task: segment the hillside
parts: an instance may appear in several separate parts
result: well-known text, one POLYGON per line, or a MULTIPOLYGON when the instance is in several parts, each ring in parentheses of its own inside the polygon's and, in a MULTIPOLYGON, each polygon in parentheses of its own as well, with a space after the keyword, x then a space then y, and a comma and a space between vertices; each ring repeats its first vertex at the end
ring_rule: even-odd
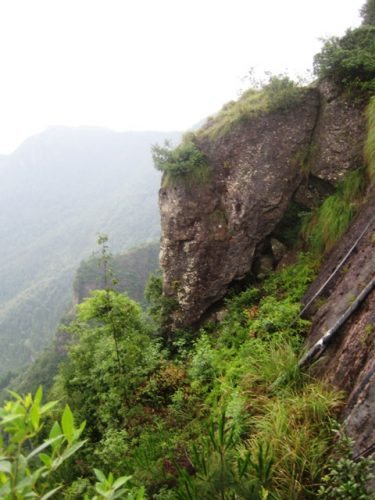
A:
POLYGON ((81 260, 88 257, 96 248, 97 233, 109 234, 113 251, 124 250, 141 243, 159 239, 159 218, 156 199, 161 176, 152 167, 150 148, 156 142, 163 142, 165 137, 176 139, 177 133, 141 132, 116 133, 105 129, 86 128, 52 128, 25 141, 12 155, 1 157, 0 178, 0 235, 2 242, 0 250, 0 337, 2 344, 0 359, 0 373, 16 369, 33 359, 51 337, 58 322, 68 305, 73 276, 81 260))
MULTIPOLYGON (((20 393, 34 392, 41 384, 47 391, 51 387, 58 372, 59 366, 66 357, 70 338, 67 332, 67 326, 74 317, 74 306, 60 320, 56 334, 53 339, 45 349, 37 355, 35 361, 26 368, 19 372, 15 378, 11 380, 9 376, 0 377, 0 400, 5 399, 5 391, 1 392, 5 388, 14 390, 20 393)), ((117 291, 128 295, 131 299, 135 300, 146 308, 145 297, 144 298, 146 284, 151 274, 158 270, 159 243, 150 243, 129 250, 125 252, 112 255, 108 253, 108 268, 110 275, 110 280, 115 279, 115 284, 110 286, 117 291)), ((103 272, 103 265, 97 253, 87 260, 82 261, 75 275, 71 292, 73 305, 77 305, 89 297, 94 290, 105 288, 103 272)))
MULTIPOLYGON (((198 130, 186 134, 178 147, 157 144, 151 149, 156 169, 163 172, 159 197, 161 220, 161 270, 146 285, 147 311, 111 286, 105 237, 101 239, 104 286, 78 304, 65 330, 64 357, 43 405, 41 388, 23 397, 16 394, 0 411, 4 437, 0 442, 0 494, 58 495, 64 498, 110 498, 168 500, 371 500, 375 491, 375 422, 374 418, 375 280, 375 1, 368 0, 362 10, 363 25, 326 41, 315 61, 316 82, 304 87, 284 75, 272 76, 260 87, 246 90, 237 101, 228 103, 198 130)), ((77 299, 85 296, 91 285, 93 268, 90 263, 76 283, 77 299)))

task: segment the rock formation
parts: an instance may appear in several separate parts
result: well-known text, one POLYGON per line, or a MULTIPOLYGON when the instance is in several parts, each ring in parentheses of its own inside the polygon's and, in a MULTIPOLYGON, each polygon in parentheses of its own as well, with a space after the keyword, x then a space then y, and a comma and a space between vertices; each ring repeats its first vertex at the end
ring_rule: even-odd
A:
MULTIPOLYGON (((178 185, 161 187, 159 196, 162 228, 161 249, 161 263, 164 273, 164 292, 166 296, 177 300, 178 305, 173 318, 173 326, 188 326, 197 323, 211 306, 225 296, 229 287, 234 281, 243 279, 253 269, 256 256, 267 242, 272 259, 276 262, 281 256, 272 255, 272 247, 276 248, 273 232, 282 219, 291 201, 310 208, 331 191, 333 186, 346 172, 362 165, 362 139, 366 128, 362 104, 353 102, 338 92, 332 84, 325 82, 317 89, 308 89, 299 100, 287 109, 260 114, 235 124, 223 135, 211 137, 208 130, 197 135, 196 144, 206 156, 213 171, 212 177, 208 183, 191 186, 178 185)), ((273 267, 269 259, 257 266, 273 267)))

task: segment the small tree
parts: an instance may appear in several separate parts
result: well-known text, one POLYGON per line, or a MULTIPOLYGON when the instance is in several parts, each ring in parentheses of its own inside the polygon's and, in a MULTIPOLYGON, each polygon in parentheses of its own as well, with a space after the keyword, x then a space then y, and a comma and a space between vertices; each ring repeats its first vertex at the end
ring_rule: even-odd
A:
POLYGON ((361 9, 360 12, 363 22, 364 25, 370 25, 375 26, 375 0, 367 0, 366 2, 361 9))
POLYGON ((349 29, 342 38, 334 37, 326 40, 321 52, 314 57, 314 70, 318 77, 323 78, 329 77, 345 89, 368 92, 375 92, 375 26, 364 25, 356 29, 349 29))

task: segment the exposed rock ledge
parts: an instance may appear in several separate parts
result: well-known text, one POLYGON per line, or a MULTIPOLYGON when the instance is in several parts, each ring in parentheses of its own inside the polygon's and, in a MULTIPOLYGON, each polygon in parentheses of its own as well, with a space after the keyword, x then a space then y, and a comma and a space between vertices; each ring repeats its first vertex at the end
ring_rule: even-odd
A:
POLYGON ((212 179, 208 183, 190 188, 182 186, 160 188, 160 206, 162 231, 160 260, 164 275, 164 294, 178 300, 178 307, 173 318, 174 326, 187 326, 198 322, 209 307, 225 295, 231 283, 244 277, 252 268, 257 249, 273 231, 283 216, 292 198, 306 200, 306 206, 313 204, 317 182, 311 191, 308 173, 300 166, 308 161, 314 179, 324 183, 334 183, 347 171, 363 165, 361 155, 365 124, 363 105, 352 103, 337 93, 327 81, 321 88, 308 90, 299 104, 285 111, 272 112, 234 125, 225 136, 215 139, 200 137, 198 145, 207 156, 213 170, 212 179))

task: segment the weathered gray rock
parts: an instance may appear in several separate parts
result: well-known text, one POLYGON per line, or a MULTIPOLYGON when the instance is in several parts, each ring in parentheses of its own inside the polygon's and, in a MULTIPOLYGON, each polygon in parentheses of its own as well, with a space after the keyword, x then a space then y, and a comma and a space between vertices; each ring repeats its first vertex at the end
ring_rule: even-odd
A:
POLYGON ((271 248, 275 264, 279 262, 283 257, 287 251, 287 247, 281 242, 275 238, 271 238, 270 243, 271 244, 271 248))
POLYGON ((324 82, 319 89, 309 89, 300 102, 286 111, 271 112, 234 125, 224 136, 213 138, 203 134, 198 135, 197 144, 206 155, 213 170, 212 179, 204 185, 164 187, 160 190, 160 206, 162 231, 161 246, 161 265, 164 272, 164 294, 177 300, 179 305, 172 320, 172 326, 187 326, 198 322, 210 306, 224 296, 233 281, 242 279, 251 269, 256 254, 259 259, 259 250, 281 220, 291 199, 311 209, 327 196, 335 183, 348 171, 362 165, 362 152, 365 129, 364 104, 352 101, 328 82, 324 82))
POLYGON ((190 325, 198 321, 209 306, 224 296, 231 282, 244 277, 251 269, 256 248, 272 231, 281 218, 293 194, 303 177, 299 161, 306 153, 317 118, 319 99, 317 90, 311 90, 306 93, 301 103, 286 111, 275 112, 254 118, 245 123, 235 125, 225 136, 215 139, 200 137, 198 145, 207 156, 213 168, 213 177, 208 183, 190 188, 182 186, 160 188, 160 205, 162 232, 161 247, 161 263, 164 273, 164 293, 168 296, 177 298, 179 306, 174 318, 174 324, 179 326, 190 325))
POLYGON ((363 141, 361 140, 364 136, 366 127, 366 119, 364 111, 366 102, 360 102, 339 91, 337 87, 331 82, 326 80, 319 87, 321 98, 320 111, 311 148, 310 165, 312 174, 333 184, 337 183, 348 171, 361 167, 363 163, 363 141))

